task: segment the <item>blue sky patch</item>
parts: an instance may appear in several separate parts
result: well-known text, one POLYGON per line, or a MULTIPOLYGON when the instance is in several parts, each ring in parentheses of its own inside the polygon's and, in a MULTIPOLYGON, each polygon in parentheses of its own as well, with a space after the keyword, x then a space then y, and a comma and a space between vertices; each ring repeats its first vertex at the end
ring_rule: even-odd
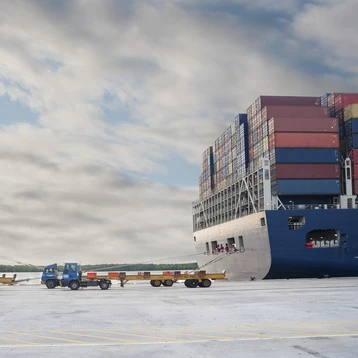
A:
POLYGON ((14 102, 10 100, 9 96, 5 94, 6 95, 0 96, 0 126, 7 125, 13 125, 19 123, 37 124, 37 114, 34 112, 27 106, 19 102, 14 102))

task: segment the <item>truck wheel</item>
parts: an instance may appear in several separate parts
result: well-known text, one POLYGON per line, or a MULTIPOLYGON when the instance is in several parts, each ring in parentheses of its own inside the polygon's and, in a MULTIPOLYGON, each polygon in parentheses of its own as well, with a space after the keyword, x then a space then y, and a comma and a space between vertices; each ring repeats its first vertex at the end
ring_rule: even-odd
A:
POLYGON ((108 281, 103 280, 99 282, 99 285, 102 290, 106 290, 108 289, 110 285, 108 281))
POLYGON ((151 280, 150 283, 153 287, 160 287, 162 283, 162 281, 160 280, 151 280))
POLYGON ((211 280, 209 279, 203 279, 201 283, 201 286, 199 287, 203 287, 207 288, 211 286, 211 280))
POLYGON ((194 279, 189 279, 185 280, 185 286, 189 288, 196 288, 198 285, 198 280, 194 279))
POLYGON ((169 287, 173 286, 173 282, 174 284, 173 280, 164 280, 163 285, 163 286, 168 287, 169 287))
POLYGON ((54 289, 56 286, 56 282, 53 280, 50 280, 46 281, 46 287, 49 289, 54 289))
POLYGON ((78 290, 80 286, 79 282, 77 281, 71 281, 69 285, 69 288, 72 290, 78 290))

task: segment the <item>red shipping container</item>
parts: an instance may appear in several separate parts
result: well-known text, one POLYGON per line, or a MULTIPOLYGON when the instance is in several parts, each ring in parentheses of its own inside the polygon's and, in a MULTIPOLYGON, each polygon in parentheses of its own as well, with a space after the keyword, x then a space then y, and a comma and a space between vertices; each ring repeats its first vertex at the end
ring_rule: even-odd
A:
POLYGON ((269 150, 274 150, 275 148, 275 134, 271 134, 269 137, 269 142, 268 140, 269 146, 269 150))
POLYGON ((259 99, 259 109, 261 109, 265 107, 270 105, 277 106, 321 106, 321 98, 319 97, 313 97, 291 96, 260 96, 259 99))
POLYGON ((354 178, 355 176, 358 181, 358 164, 352 164, 353 174, 354 178))
POLYGON ((358 164, 358 149, 353 149, 351 153, 350 160, 351 158, 352 163, 358 164))
POLYGON ((335 110, 337 111, 341 109, 342 109, 350 104, 354 104, 358 103, 358 94, 356 93, 352 94, 342 94, 338 95, 335 99, 335 110))
POLYGON ((340 164, 276 164, 271 166, 271 180, 280 179, 340 179, 340 164))
POLYGON ((266 106, 262 111, 262 115, 265 120, 269 119, 273 117, 278 118, 287 118, 291 117, 298 118, 329 117, 329 111, 327 107, 315 106, 266 106))
POLYGON ((331 93, 333 94, 329 95, 327 101, 328 99, 328 105, 329 107, 334 106, 336 101, 337 97, 344 95, 358 95, 358 93, 331 93))
POLYGON ((252 146, 252 141, 253 143, 252 139, 252 135, 249 135, 248 138, 248 147, 251 148, 252 146))
POLYGON ((354 180, 354 185, 352 186, 354 186, 353 190, 353 194, 358 194, 358 180, 354 180))
POLYGON ((270 144, 274 141, 274 147, 277 148, 339 148, 339 138, 338 134, 324 133, 276 133, 271 135, 274 139, 269 140, 270 149, 272 149, 270 144))
MULTIPOLYGON (((301 132, 333 133, 338 133, 339 129, 338 126, 338 122, 337 118, 330 118, 324 117, 320 118, 314 117, 316 118, 274 118, 269 121, 273 122, 273 132, 301 132)), ((272 125, 270 122, 270 126, 272 125)))

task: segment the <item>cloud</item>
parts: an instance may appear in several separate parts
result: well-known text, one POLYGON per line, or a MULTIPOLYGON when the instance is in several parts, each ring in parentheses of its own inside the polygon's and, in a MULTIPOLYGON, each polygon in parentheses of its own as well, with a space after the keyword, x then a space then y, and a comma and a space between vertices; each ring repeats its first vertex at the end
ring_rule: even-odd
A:
MULTIPOLYGON (((231 122, 238 112, 244 112, 259 94, 318 95, 330 90, 332 86, 352 88, 357 84, 356 78, 347 78, 336 72, 329 72, 330 67, 354 72, 354 51, 350 53, 339 44, 339 30, 354 48, 351 28, 343 22, 346 10, 337 3, 314 2, 286 1, 181 1, 114 1, 98 2, 86 1, 66 2, 16 1, 0 3, 0 94, 26 106, 37 114, 37 124, 19 123, 0 127, 0 162, 2 166, 1 182, 4 195, 0 202, 3 248, 13 257, 37 263, 58 260, 79 260, 83 262, 126 261, 136 262, 150 258, 191 255, 193 251, 191 227, 191 201, 197 199, 197 186, 179 187, 151 181, 153 174, 167 172, 166 163, 177 156, 199 167, 202 153, 231 122), (337 26, 335 44, 329 48, 329 27, 337 26), (323 70, 314 70, 322 61, 326 63, 323 70), (22 243, 21 249, 15 248, 14 242, 22 243), (29 247, 34 255, 29 259, 29 247)), ((181 176, 187 175, 183 166, 181 176)))
POLYGON ((333 0, 321 1, 316 4, 307 5, 304 11, 299 14, 295 19, 292 25, 295 33, 298 37, 313 44, 321 57, 321 61, 333 69, 342 73, 358 76, 358 68, 356 59, 358 54, 358 45, 356 39, 356 35, 358 28, 355 17, 355 15, 358 10, 358 3, 347 0, 338 2, 333 0))

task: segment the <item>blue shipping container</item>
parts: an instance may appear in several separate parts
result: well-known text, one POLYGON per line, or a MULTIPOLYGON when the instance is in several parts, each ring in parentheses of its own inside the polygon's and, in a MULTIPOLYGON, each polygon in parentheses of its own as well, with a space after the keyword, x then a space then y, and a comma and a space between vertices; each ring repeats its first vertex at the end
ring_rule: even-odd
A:
POLYGON ((321 96, 321 106, 327 106, 328 104, 328 96, 332 93, 327 93, 321 96))
POLYGON ((285 164, 304 164, 319 163, 323 164, 336 163, 339 161, 339 149, 323 148, 275 148, 275 159, 276 163, 285 164))
POLYGON ((274 182, 272 182, 272 191, 273 195, 332 195, 340 193, 340 180, 277 180, 274 182))
POLYGON ((358 133, 358 119, 352 119, 344 123, 344 126, 346 131, 346 135, 348 135, 354 133, 358 133))
POLYGON ((347 150, 356 149, 358 149, 358 134, 351 134, 353 135, 346 136, 345 140, 346 144, 347 150))
POLYGON ((345 137, 346 133, 346 131, 345 126, 341 125, 339 125, 339 139, 343 139, 345 137))
POLYGON ((238 126, 244 123, 247 123, 247 114, 245 113, 243 114, 241 113, 236 116, 235 121, 236 125, 238 126))
POLYGON ((331 117, 335 117, 335 107, 333 106, 331 107, 329 107, 329 116, 331 117))

